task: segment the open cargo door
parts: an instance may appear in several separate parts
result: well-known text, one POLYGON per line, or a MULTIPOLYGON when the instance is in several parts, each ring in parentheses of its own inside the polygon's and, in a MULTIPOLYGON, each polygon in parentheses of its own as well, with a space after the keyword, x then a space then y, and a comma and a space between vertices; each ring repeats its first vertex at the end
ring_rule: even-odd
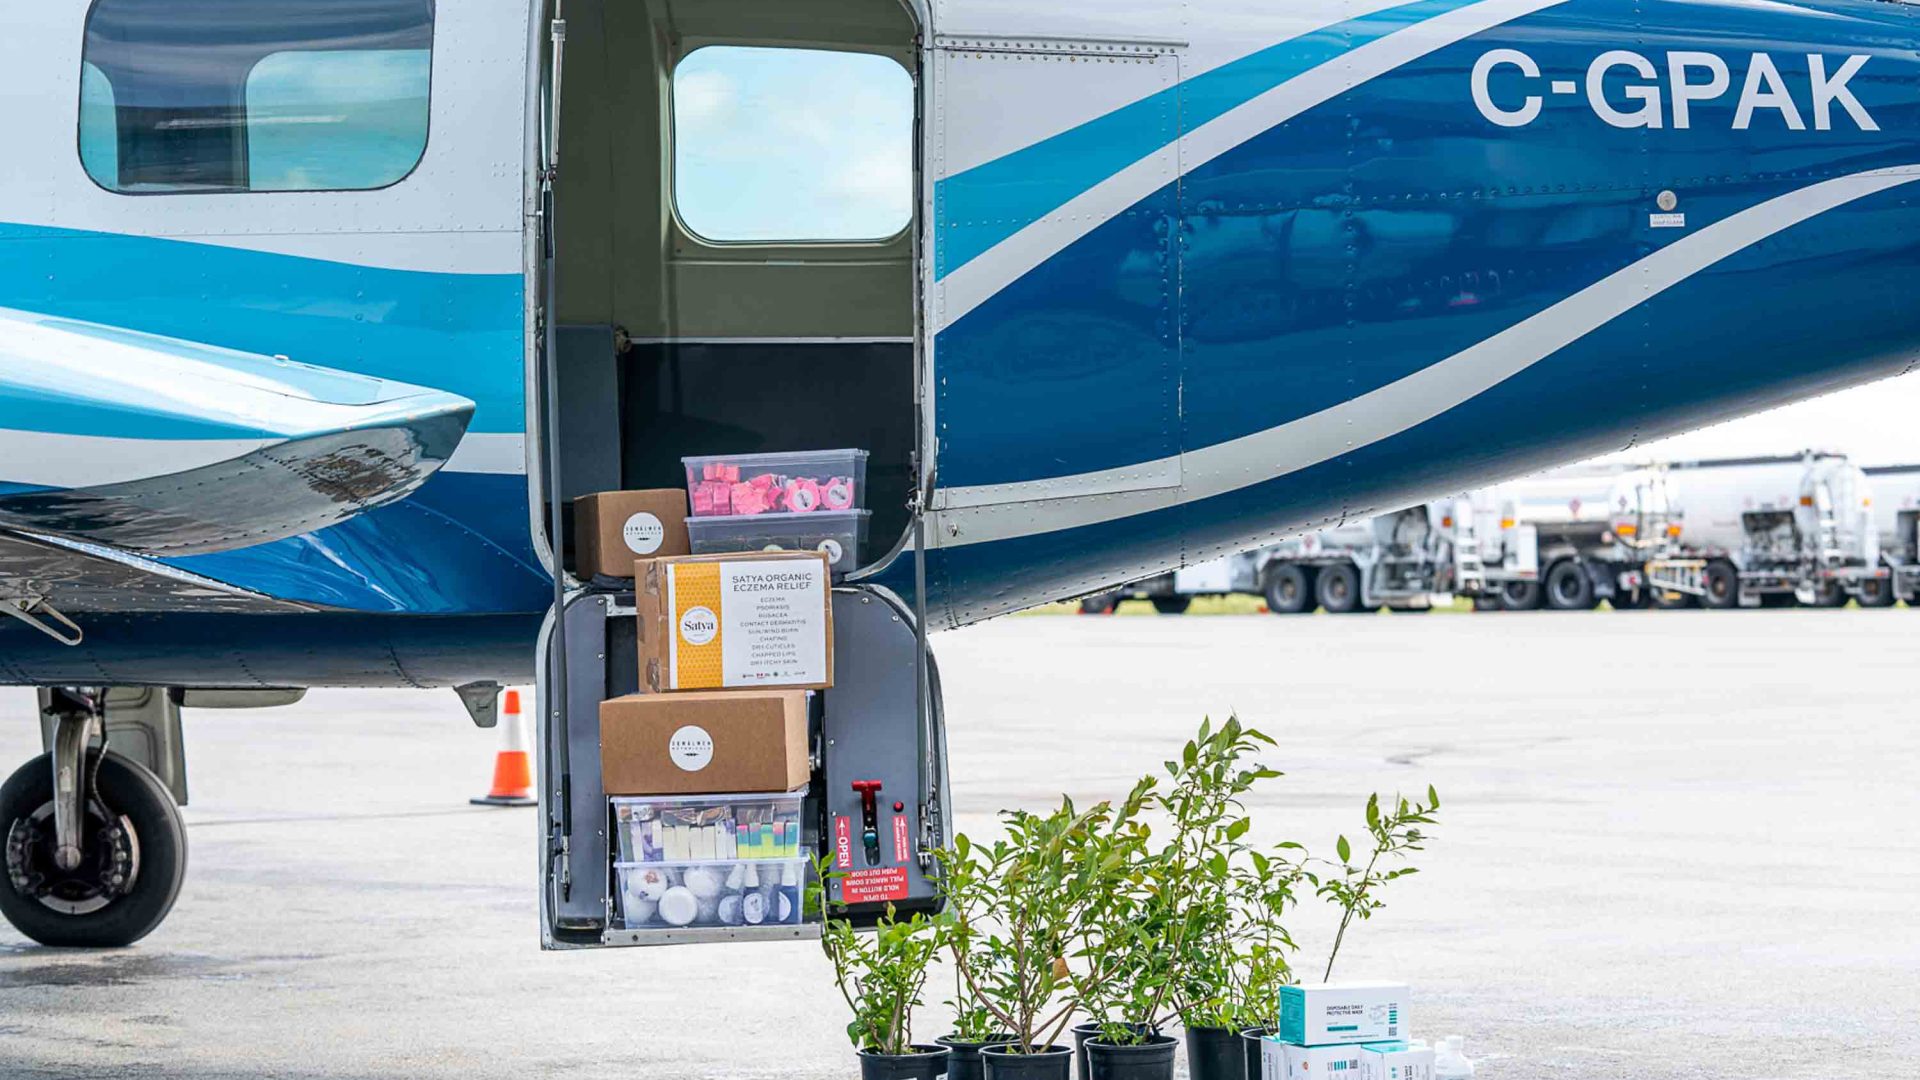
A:
POLYGON ((560 579, 538 647, 542 942, 552 949, 806 938, 819 934, 816 857, 830 860, 826 896, 858 924, 885 912, 937 909, 935 851, 948 840, 946 761, 940 687, 911 589, 863 583, 860 572, 892 559, 920 573, 886 575, 888 582, 923 580, 924 567, 906 538, 918 531, 919 358, 916 306, 920 215, 877 240, 711 243, 692 233, 674 196, 672 103, 678 66, 706 48, 804 52, 889 60, 905 71, 906 117, 915 122, 920 39, 912 13, 896 0, 825 0, 791 12, 741 0, 714 0, 692 8, 651 0, 565 0, 566 23, 538 29, 548 56, 534 64, 549 122, 537 135, 540 239, 528 270, 541 295, 528 415, 540 458, 532 483, 538 530, 560 579), (805 790, 658 796, 605 788, 601 703, 642 691, 643 667, 634 581, 579 573, 572 499, 593 492, 663 489, 684 479, 680 457, 830 448, 868 449, 872 464, 862 477, 874 538, 844 562, 832 554, 832 687, 807 696, 805 790), (772 372, 806 373, 779 386, 797 397, 775 415, 767 409, 772 372))

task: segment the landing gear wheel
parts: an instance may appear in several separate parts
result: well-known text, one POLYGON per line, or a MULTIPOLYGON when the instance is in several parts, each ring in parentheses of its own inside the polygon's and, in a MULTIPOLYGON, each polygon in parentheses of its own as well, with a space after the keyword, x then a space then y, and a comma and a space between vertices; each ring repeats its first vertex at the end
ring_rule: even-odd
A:
POLYGON ((1542 602, 1542 589, 1537 581, 1510 581, 1501 586, 1499 601, 1502 609, 1508 611, 1530 611, 1539 609, 1542 602))
POLYGON ((1709 563, 1704 572, 1704 593, 1699 600, 1703 607, 1714 610, 1729 610, 1739 607, 1739 573, 1731 563, 1722 560, 1709 563))
POLYGON ((1545 602, 1550 609, 1562 611, 1591 610, 1597 602, 1592 580, 1578 560, 1565 559, 1551 566, 1545 581, 1545 602))
POLYGON ((1882 608, 1891 607, 1896 603, 1897 599, 1889 582, 1882 579, 1866 579, 1860 583, 1858 597, 1861 608, 1882 608))
POLYGON ((1301 614, 1311 611, 1315 604, 1313 584, 1303 568, 1290 563, 1278 563, 1267 567, 1263 593, 1270 612, 1277 615, 1301 614))
POLYGON ((1322 568, 1319 573, 1316 591, 1320 606, 1332 614, 1352 614, 1362 611, 1361 585, 1358 572, 1354 566, 1346 564, 1336 564, 1322 568))
POLYGON ((84 760, 89 775, 81 829, 82 855, 79 867, 64 871, 54 862, 54 787, 49 754, 32 759, 0 786, 0 834, 7 877, 0 881, 0 912, 17 930, 41 944, 60 947, 123 947, 139 940, 159 925, 173 906, 184 877, 187 845, 183 819, 169 792, 150 772, 116 755, 90 751, 84 760))
POLYGON ((1192 598, 1188 596, 1176 596, 1172 597, 1158 597, 1152 598, 1151 602, 1157 613, 1165 615, 1176 615, 1183 614, 1188 611, 1192 604, 1192 598))

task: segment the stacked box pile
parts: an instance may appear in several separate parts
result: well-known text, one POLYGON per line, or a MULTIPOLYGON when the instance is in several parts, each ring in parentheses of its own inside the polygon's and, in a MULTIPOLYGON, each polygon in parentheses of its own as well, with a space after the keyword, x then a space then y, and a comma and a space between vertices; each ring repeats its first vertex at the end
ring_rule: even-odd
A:
POLYGON ((1423 1043, 1409 1040, 1406 1019, 1409 996, 1407 984, 1387 982, 1351 982, 1288 986, 1281 989, 1279 1030, 1262 1045, 1262 1080, 1434 1080, 1434 1051, 1423 1043))

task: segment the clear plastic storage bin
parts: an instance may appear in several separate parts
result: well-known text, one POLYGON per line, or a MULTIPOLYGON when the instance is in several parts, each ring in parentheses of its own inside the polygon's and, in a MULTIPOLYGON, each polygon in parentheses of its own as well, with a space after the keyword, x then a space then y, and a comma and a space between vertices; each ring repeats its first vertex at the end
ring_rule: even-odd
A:
POLYGON ((616 841, 616 862, 634 864, 763 861, 806 857, 801 827, 805 789, 774 794, 619 797, 610 798, 616 841))
POLYGON ((859 568, 872 512, 862 510, 840 512, 786 513, 725 517, 693 518, 687 522, 691 548, 695 555, 780 550, 824 552, 835 572, 846 572, 859 568))
POLYGON ((786 453, 683 457, 692 514, 695 518, 859 510, 865 507, 867 450, 848 449, 786 453))
POLYGON ((809 860, 802 858, 789 859, 615 864, 620 929, 664 930, 794 925, 802 924, 809 860))

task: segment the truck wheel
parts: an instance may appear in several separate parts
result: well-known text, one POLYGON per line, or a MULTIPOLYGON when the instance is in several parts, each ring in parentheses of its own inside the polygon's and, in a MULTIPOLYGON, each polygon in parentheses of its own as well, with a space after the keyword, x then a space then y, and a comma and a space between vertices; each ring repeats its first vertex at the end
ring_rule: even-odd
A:
POLYGON ((1501 599, 1498 595, 1480 594, 1472 597, 1472 604, 1474 612, 1482 612, 1497 611, 1502 609, 1501 599))
POLYGON ((1889 582, 1883 579, 1868 579, 1861 582, 1858 594, 1859 603, 1864 608, 1884 608, 1893 606, 1897 599, 1889 582))
POLYGON ((188 842, 181 814, 165 787, 147 770, 114 754, 92 751, 85 758, 89 771, 97 767, 95 781, 87 786, 81 833, 83 855, 79 866, 68 871, 55 864, 54 790, 50 755, 36 756, 0 786, 0 836, 4 836, 6 879, 0 881, 0 913, 23 934, 44 945, 60 947, 122 947, 139 940, 160 924, 173 906, 184 877, 188 842))
POLYGON ((1360 578, 1357 569, 1349 564, 1341 563, 1322 568, 1319 572, 1316 593, 1320 606, 1331 614, 1347 614, 1360 612, 1362 603, 1360 578))
POLYGON ((1165 615, 1176 615, 1183 614, 1188 611, 1192 603, 1192 596, 1174 596, 1172 597, 1158 597, 1152 598, 1151 602, 1157 613, 1165 615))
POLYGON ((1542 604, 1542 589, 1537 581, 1510 581, 1502 585, 1499 598, 1502 609, 1508 611, 1528 611, 1537 610, 1542 604))
POLYGON ((1263 593, 1270 612, 1277 615, 1301 614, 1311 611, 1315 604, 1313 585, 1302 568, 1292 563, 1277 563, 1268 567, 1264 575, 1265 579, 1263 593))
POLYGON ((1116 612, 1120 602, 1119 594, 1107 593, 1084 598, 1080 603, 1079 612, 1084 615, 1110 615, 1116 612))
POLYGON ((1578 559, 1562 559, 1550 568, 1545 581, 1545 602, 1550 609, 1563 611, 1590 610, 1597 604, 1592 580, 1578 559))
POLYGON ((1845 607, 1851 599, 1845 589, 1836 583, 1829 582, 1815 590, 1812 607, 1835 609, 1845 607))
POLYGON ((1739 607, 1739 579, 1737 569, 1727 560, 1715 560, 1706 567, 1704 574, 1704 593, 1699 600, 1703 607, 1714 610, 1733 609, 1739 607))

